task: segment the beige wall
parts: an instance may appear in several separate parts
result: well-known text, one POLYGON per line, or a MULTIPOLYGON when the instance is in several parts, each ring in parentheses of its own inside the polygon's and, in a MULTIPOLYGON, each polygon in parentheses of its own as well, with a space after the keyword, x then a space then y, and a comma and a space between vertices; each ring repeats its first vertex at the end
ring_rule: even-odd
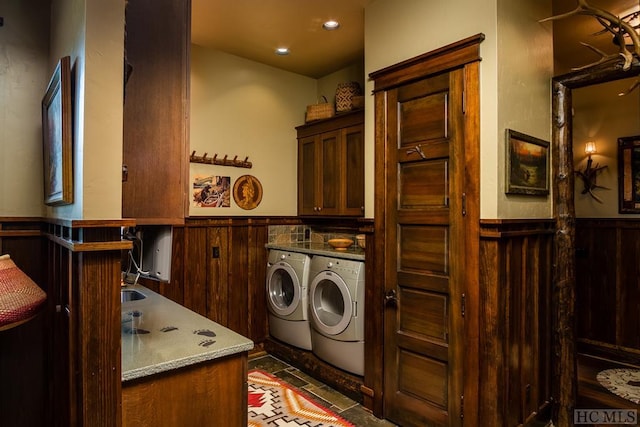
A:
MULTIPOLYGON (((550 107, 549 94, 545 92, 545 80, 551 76, 551 41, 549 29, 537 23, 537 19, 549 16, 550 1, 529 0, 517 2, 505 0, 443 0, 426 2, 422 0, 377 0, 367 7, 365 14, 365 73, 369 73, 482 32, 486 37, 481 46, 480 101, 481 163, 481 218, 537 216, 548 217, 551 212, 550 199, 538 200, 522 198, 513 199, 504 197, 504 164, 503 159, 505 126, 510 126, 518 130, 547 138, 549 134, 549 121, 544 116, 549 114, 550 107), (545 43, 542 47, 533 48, 533 42, 545 43)), ((369 95, 366 100, 366 162, 373 165, 374 141, 373 98, 369 95)), ((365 216, 373 217, 373 168, 367 168, 366 197, 365 216)), ((368 82, 366 94, 373 90, 373 84, 368 82)))
POLYGON ((574 90, 572 94, 574 111, 573 134, 573 144, 574 166, 576 170, 584 171, 587 160, 584 150, 585 142, 590 141, 596 142, 598 151, 592 158, 594 168, 597 164, 608 166, 597 176, 597 183, 609 189, 597 189, 593 192, 602 200, 601 204, 588 194, 582 195, 583 183, 577 176, 575 180, 575 204, 576 216, 580 218, 638 218, 640 215, 618 214, 618 181, 617 138, 640 135, 640 89, 620 98, 617 94, 629 88, 633 79, 627 79, 574 90))
POLYGON ((73 102, 74 114, 74 204, 58 207, 47 207, 47 216, 76 219, 121 219, 122 115, 122 87, 124 20, 124 2, 117 0, 52 0, 50 67, 54 66, 59 57, 69 55, 74 73, 75 98, 73 102))
POLYGON ((263 201, 253 210, 242 210, 232 199, 230 208, 212 208, 194 207, 191 200, 190 215, 222 216, 235 215, 256 215, 297 216, 297 144, 295 127, 304 123, 305 106, 316 102, 317 92, 317 80, 267 66, 221 52, 192 45, 191 72, 191 99, 190 150, 201 156, 206 152, 210 158, 217 153, 221 159, 225 155, 243 160, 247 155, 254 166, 250 169, 191 163, 191 176, 200 175, 229 176, 232 184, 241 176, 247 174, 253 175, 261 182, 263 189, 263 201))
POLYGON ((541 197, 505 195, 506 181, 506 156, 505 129, 511 129, 550 142, 551 138, 551 79, 553 75, 553 54, 552 23, 541 24, 537 21, 551 15, 551 0, 529 0, 515 2, 511 0, 498 0, 498 112, 496 145, 482 139, 483 155, 482 195, 483 203, 483 218, 548 218, 552 216, 552 173, 549 177, 550 196, 541 197), (497 185, 487 185, 488 181, 497 185))
POLYGON ((337 71, 321 78, 317 82, 318 90, 317 88, 318 98, 325 96, 329 102, 335 105, 335 95, 338 84, 346 82, 356 82, 360 85, 361 89, 364 89, 364 65, 363 61, 358 63, 337 71))
POLYGON ((49 68, 47 63, 49 40, 49 17, 47 0, 34 0, 25 8, 23 0, 4 0, 0 5, 0 16, 4 17, 4 25, 0 30, 1 35, 0 50, 0 216, 15 216, 38 217, 43 215, 43 197, 41 103, 49 77, 49 68))

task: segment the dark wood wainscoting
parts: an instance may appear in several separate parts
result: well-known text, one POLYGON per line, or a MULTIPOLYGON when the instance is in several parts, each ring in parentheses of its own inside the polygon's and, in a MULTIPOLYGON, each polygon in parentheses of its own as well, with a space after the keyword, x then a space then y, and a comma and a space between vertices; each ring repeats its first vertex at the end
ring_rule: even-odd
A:
POLYGON ((121 273, 121 251, 131 249, 131 242, 121 240, 121 227, 134 225, 134 221, 120 220, 69 220, 52 219, 45 220, 44 229, 46 252, 45 266, 47 286, 49 290, 47 312, 49 365, 48 380, 51 405, 48 417, 54 426, 102 426, 117 427, 121 425, 120 289, 121 273))
MULTIPOLYGON (((0 425, 24 427, 37 427, 45 425, 46 394, 45 367, 45 314, 41 313, 33 319, 17 327, 0 332, 0 405, 0 425)), ((2 217, 0 221, 0 255, 9 254, 16 265, 46 292, 49 292, 43 279, 44 275, 43 261, 44 257, 44 248, 41 229, 43 221, 39 218, 12 218, 2 217)))
POLYGON ((636 364, 640 363, 640 311, 637 306, 640 298, 640 219, 576 219, 576 308, 578 351, 636 364))
POLYGON ((479 304, 480 310, 480 326, 479 419, 488 425, 497 426, 510 426, 525 425, 533 420, 536 415, 551 408, 552 338, 551 286, 554 227, 552 220, 481 220, 479 304))
POLYGON ((120 357, 120 291, 121 251, 131 248, 131 242, 121 240, 121 227, 134 225, 133 221, 98 221, 2 217, 0 221, 0 252, 10 254, 16 265, 28 274, 47 294, 45 309, 38 317, 14 329, 0 332, 0 377, 3 385, 0 397, 0 424, 19 427, 43 426, 120 426, 121 380, 120 357))
POLYGON ((173 226, 173 251, 170 283, 164 283, 141 278, 140 283, 202 315, 251 339, 258 344, 262 343, 268 335, 265 281, 266 272, 268 225, 281 225, 284 220, 274 220, 267 218, 213 218, 209 219, 188 219, 184 226, 173 226))

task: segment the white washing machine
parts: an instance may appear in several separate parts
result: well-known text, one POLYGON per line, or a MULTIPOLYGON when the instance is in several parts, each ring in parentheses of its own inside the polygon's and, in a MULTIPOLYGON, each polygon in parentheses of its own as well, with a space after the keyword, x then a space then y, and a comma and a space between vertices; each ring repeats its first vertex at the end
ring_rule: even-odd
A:
POLYGON ((310 257, 305 254, 273 249, 269 251, 267 269, 266 285, 270 335, 290 345, 307 350, 311 350, 311 339, 308 309, 308 285, 310 266, 310 257))
POLYGON ((364 300, 365 296, 364 261, 315 256, 311 260, 309 294, 309 304, 311 315, 311 330, 312 346, 314 354, 323 360, 346 371, 359 375, 364 375, 364 300))

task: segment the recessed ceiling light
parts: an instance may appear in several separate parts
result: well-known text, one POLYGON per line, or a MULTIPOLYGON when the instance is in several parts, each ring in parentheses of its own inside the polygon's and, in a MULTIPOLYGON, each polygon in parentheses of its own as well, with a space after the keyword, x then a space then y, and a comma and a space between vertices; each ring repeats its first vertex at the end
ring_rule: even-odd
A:
POLYGON ((340 25, 339 22, 338 22, 334 20, 328 20, 323 24, 323 28, 327 30, 333 30, 338 29, 340 25))
POLYGON ((275 50, 275 53, 278 55, 284 56, 289 54, 290 52, 288 48, 284 47, 280 47, 275 50))

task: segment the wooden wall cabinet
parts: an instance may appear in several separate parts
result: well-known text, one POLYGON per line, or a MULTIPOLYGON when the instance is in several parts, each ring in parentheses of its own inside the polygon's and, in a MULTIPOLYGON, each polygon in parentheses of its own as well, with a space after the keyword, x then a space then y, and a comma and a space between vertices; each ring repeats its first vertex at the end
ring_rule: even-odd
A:
POLYGON ((363 111, 359 110, 332 118, 303 125, 296 128, 298 135, 298 216, 364 216, 364 152, 363 111))
POLYGON ((182 224, 188 208, 187 192, 189 166, 188 149, 189 59, 191 2, 179 0, 137 0, 126 3, 125 69, 129 68, 125 80, 123 129, 123 158, 122 215, 126 218, 135 218, 138 224, 182 224))

